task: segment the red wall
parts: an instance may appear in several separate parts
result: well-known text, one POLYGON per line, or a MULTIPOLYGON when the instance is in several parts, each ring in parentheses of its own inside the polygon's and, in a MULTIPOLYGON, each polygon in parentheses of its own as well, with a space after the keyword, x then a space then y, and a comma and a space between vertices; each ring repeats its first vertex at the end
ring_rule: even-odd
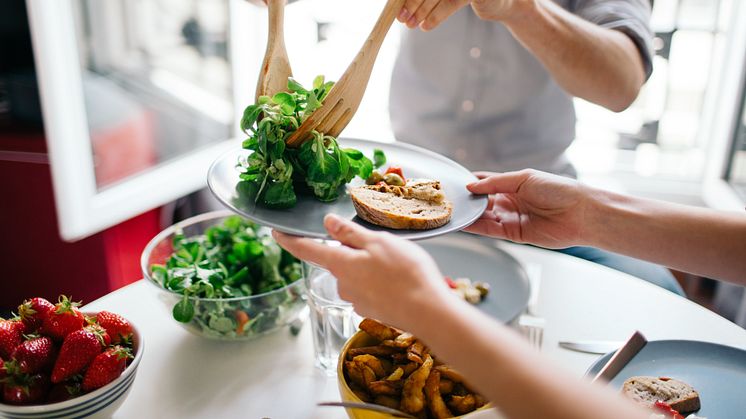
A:
POLYGON ((146 243, 160 230, 158 209, 150 211, 88 238, 72 243, 63 242, 59 237, 49 165, 47 161, 43 136, 37 132, 0 134, 0 308, 15 308, 25 297, 40 296, 53 300, 60 294, 72 295, 75 300, 90 301, 141 278, 139 256, 146 243))

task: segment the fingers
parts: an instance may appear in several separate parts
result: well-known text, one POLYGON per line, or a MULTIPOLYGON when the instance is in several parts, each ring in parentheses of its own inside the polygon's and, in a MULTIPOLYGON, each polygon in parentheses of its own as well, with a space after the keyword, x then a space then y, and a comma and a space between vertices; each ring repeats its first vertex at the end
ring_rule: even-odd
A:
POLYGON ((424 0, 415 11, 410 9, 411 15, 409 19, 408 19, 406 23, 409 28, 414 28, 418 26, 429 15, 438 4, 440 0, 424 0))
POLYGON ((461 8, 470 3, 469 0, 453 0, 447 1, 443 0, 438 3, 427 16, 424 17, 420 26, 423 31, 428 31, 433 29, 444 21, 461 8))
POLYGON ((283 233, 273 229, 272 235, 279 245, 299 259, 319 265, 327 269, 331 263, 336 260, 338 261, 349 256, 350 249, 343 247, 331 247, 325 244, 311 239, 294 236, 283 233))
POLYGON ((416 11, 420 6, 423 2, 423 0, 406 0, 397 18, 401 23, 407 24, 409 26, 408 22, 414 15, 416 11))
POLYGON ((497 221, 494 216, 491 217, 487 216, 479 219, 468 227, 464 228, 464 231, 484 236, 506 239, 509 238, 506 228, 501 222, 497 221))
POLYGON ((324 219, 324 224, 331 237, 336 240, 347 246, 357 249, 365 248, 368 244, 376 238, 376 234, 351 221, 343 219, 333 214, 327 214, 324 219))
POLYGON ((523 170, 516 172, 510 172, 499 174, 493 174, 478 181, 467 185, 467 189, 474 194, 517 193, 521 187, 532 175, 532 171, 528 170, 523 170))

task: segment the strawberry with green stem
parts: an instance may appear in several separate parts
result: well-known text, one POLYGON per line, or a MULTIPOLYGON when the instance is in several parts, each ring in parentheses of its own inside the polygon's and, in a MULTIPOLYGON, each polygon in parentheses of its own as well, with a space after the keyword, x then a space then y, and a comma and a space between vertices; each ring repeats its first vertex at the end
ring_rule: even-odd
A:
POLYGON ((44 319, 50 311, 54 310, 55 306, 46 299, 37 297, 24 301, 18 308, 20 317, 26 326, 28 332, 34 332, 38 330, 43 323, 44 319))
POLYGON ((110 343, 110 338, 104 329, 97 325, 91 325, 71 333, 65 338, 54 366, 51 377, 51 380, 54 384, 62 382, 83 371, 97 355, 101 353, 110 343))
POLYGON ((56 355, 56 349, 52 340, 47 337, 32 336, 16 347, 11 356, 12 360, 16 361, 21 373, 32 374, 50 370, 54 363, 56 355))
POLYGON ((86 371, 82 385, 82 389, 87 392, 102 387, 118 378, 126 368, 127 361, 132 358, 132 354, 130 350, 121 346, 113 346, 95 357, 86 371))
POLYGON ((16 318, 17 319, 6 320, 0 319, 0 357, 4 359, 9 359, 12 353, 15 349, 23 340, 23 335, 26 330, 25 324, 16 318))
POLYGON ((122 343, 127 345, 131 343, 133 331, 131 324, 120 315, 106 311, 100 311, 96 317, 97 323, 106 330, 111 339, 112 344, 117 344, 122 343))
POLYGON ((86 322, 83 314, 79 311, 78 307, 81 303, 71 301, 67 296, 60 296, 59 301, 43 320, 41 329, 41 333, 57 340, 62 340, 71 333, 82 328, 86 322))
POLYGON ((47 376, 42 374, 36 374, 32 375, 26 374, 17 374, 10 377, 6 377, 3 392, 3 401, 8 404, 25 405, 40 402, 44 400, 47 394, 49 387, 49 380, 47 376))

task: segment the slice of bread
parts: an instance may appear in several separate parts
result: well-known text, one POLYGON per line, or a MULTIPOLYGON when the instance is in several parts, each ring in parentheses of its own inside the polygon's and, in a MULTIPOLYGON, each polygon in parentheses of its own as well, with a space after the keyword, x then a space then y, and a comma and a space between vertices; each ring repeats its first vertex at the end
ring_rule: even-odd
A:
POLYGON ((393 229, 404 229, 423 230, 436 228, 445 225, 450 221, 452 214, 452 203, 445 199, 438 181, 409 181, 406 186, 369 185, 351 188, 350 193, 357 214, 364 220, 377 225, 393 229))
POLYGON ((623 384, 622 393, 626 396, 637 402, 648 406, 652 405, 657 401, 661 401, 668 404, 675 410, 682 414, 693 412, 700 409, 700 400, 699 395, 692 386, 684 382, 666 377, 634 376, 626 380, 623 384))

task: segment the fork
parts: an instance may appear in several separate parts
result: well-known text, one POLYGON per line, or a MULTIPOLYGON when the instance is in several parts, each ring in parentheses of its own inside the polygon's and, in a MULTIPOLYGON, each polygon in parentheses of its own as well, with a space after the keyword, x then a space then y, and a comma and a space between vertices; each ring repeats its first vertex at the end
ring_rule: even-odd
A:
POLYGON ((526 312, 518 318, 518 325, 522 334, 526 337, 533 348, 540 350, 543 343, 543 333, 545 325, 545 320, 538 314, 538 301, 541 284, 541 265, 535 264, 528 264, 526 267, 526 273, 528 277, 530 286, 530 294, 526 312))
POLYGON ((394 20, 403 6, 405 0, 388 0, 372 30, 362 47, 339 80, 331 90, 320 108, 316 109, 286 141, 287 145, 291 147, 297 147, 310 137, 312 130, 335 137, 347 126, 357 110, 361 101, 371 74, 374 63, 381 46, 394 20))
POLYGON ((292 73, 285 45, 283 31, 284 12, 285 0, 267 0, 268 14, 268 31, 267 46, 258 81, 256 91, 256 100, 261 96, 271 96, 279 92, 287 91, 288 78, 292 77, 292 73))

